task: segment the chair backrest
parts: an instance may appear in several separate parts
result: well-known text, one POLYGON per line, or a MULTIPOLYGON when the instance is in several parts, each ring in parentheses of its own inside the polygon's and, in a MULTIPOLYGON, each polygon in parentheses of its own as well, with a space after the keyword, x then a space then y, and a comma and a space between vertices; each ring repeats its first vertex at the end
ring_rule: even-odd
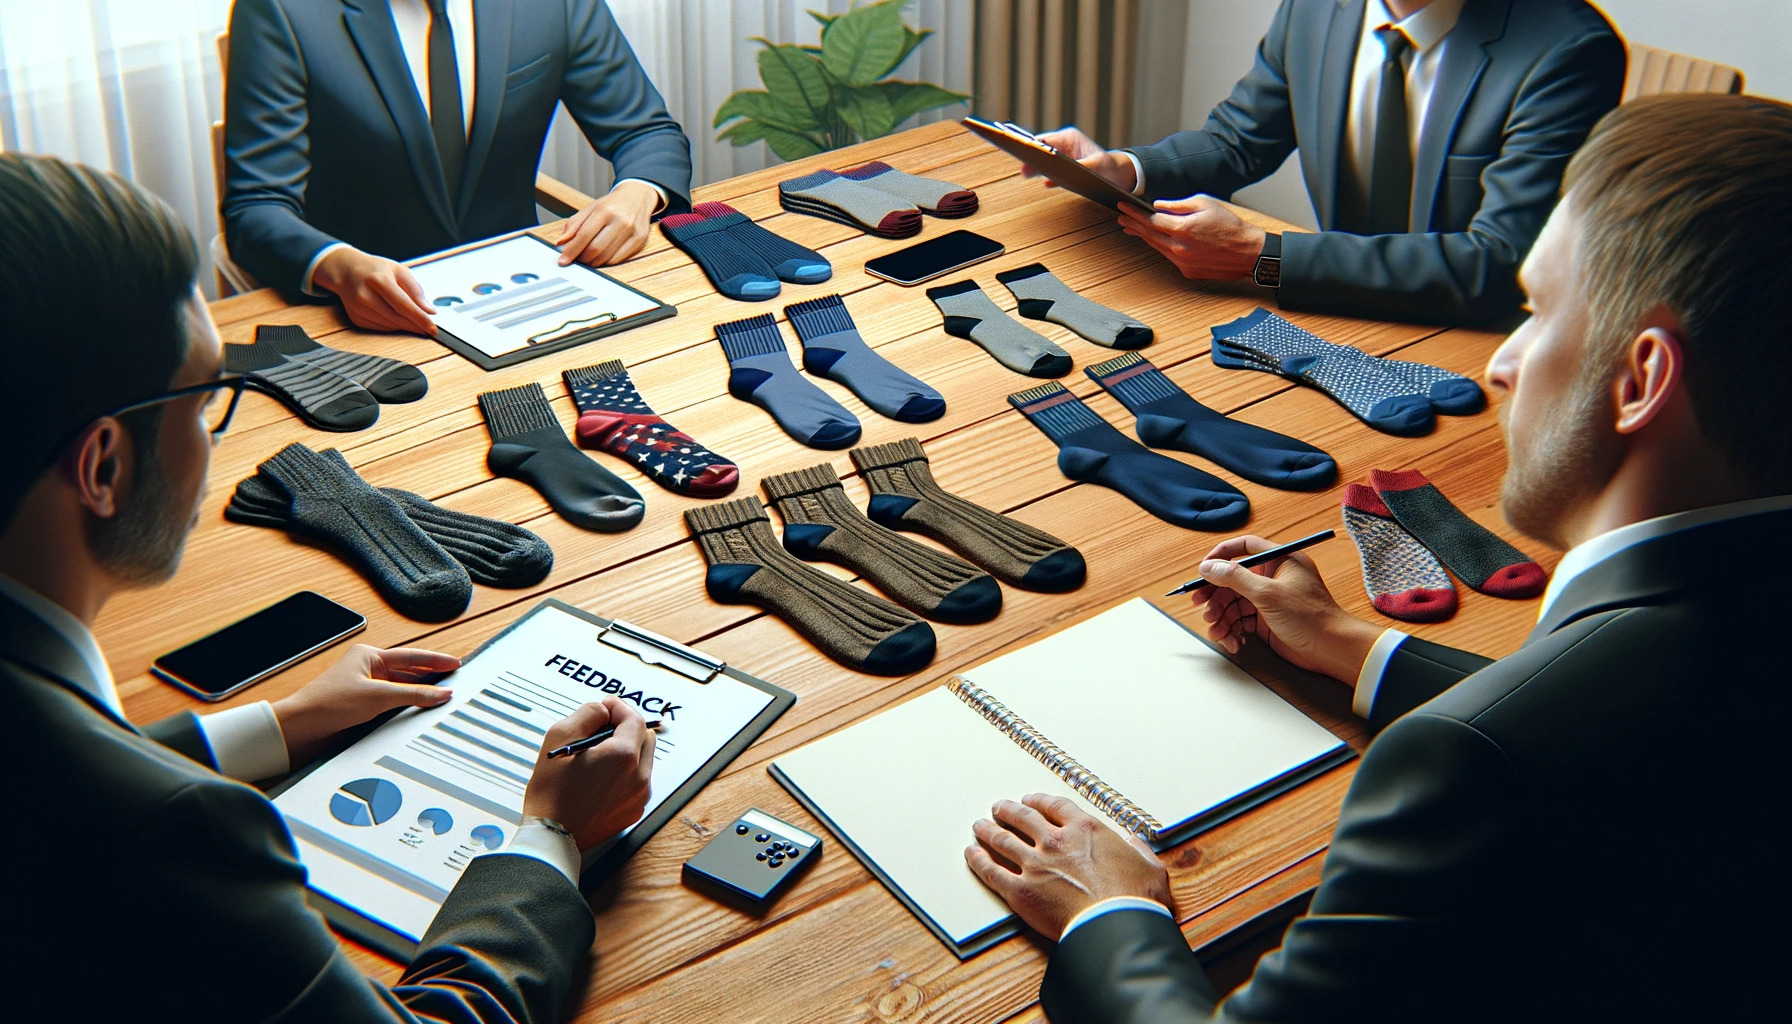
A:
MULTIPOLYGON (((210 131, 216 196, 221 203, 224 193, 224 125, 222 120, 212 122, 210 131)), ((221 92, 227 79, 229 47, 229 33, 219 34, 216 41, 219 57, 221 92)), ((222 230, 222 221, 220 212, 220 230, 222 230)))
POLYGON ((1629 59, 1623 97, 1626 101, 1641 96, 1675 92, 1742 93, 1744 76, 1738 68, 1639 44, 1632 44, 1628 46, 1629 59))

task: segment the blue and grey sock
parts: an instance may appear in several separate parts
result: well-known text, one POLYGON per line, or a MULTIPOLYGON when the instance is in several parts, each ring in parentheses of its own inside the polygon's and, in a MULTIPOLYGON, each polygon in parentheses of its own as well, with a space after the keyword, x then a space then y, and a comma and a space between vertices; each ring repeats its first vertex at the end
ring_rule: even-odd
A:
POLYGON ((1372 427, 1395 435, 1412 436, 1426 434, 1436 425, 1431 402, 1403 378, 1397 377, 1354 348, 1329 344, 1261 307, 1244 317, 1212 328, 1212 361, 1220 367, 1270 372, 1321 391, 1372 427))
POLYGON ((697 203, 691 212, 705 220, 725 227, 728 238, 756 254, 767 262, 781 280, 793 283, 812 284, 827 280, 831 275, 831 264, 820 254, 772 232, 724 202, 697 203))
POLYGON ((673 244, 691 256, 720 293, 735 300, 756 301, 776 297, 781 289, 778 275, 772 263, 730 235, 731 220, 707 218, 696 212, 663 217, 660 222, 660 229, 673 244))
POLYGON ((875 411, 887 417, 910 423, 929 422, 943 415, 946 405, 939 393, 871 349, 862 338, 840 295, 834 295, 786 306, 785 312, 803 345, 803 368, 808 372, 843 384, 875 411))
POLYGON ((810 447, 830 450, 848 448, 861 436, 861 427, 855 416, 796 370, 773 316, 767 314, 717 325, 715 332, 731 366, 728 388, 733 397, 754 403, 767 411, 791 437, 810 447))
POLYGON ((892 238, 910 237, 920 231, 922 218, 921 211, 911 203, 828 170, 821 170, 811 174, 779 182, 780 205, 788 211, 824 217, 873 233, 892 238))

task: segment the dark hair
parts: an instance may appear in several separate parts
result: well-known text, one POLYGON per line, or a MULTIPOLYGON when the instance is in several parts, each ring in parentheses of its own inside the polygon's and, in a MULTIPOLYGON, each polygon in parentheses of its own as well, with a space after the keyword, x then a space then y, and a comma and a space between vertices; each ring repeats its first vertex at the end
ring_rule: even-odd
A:
POLYGON ((1741 479, 1762 496, 1792 491, 1792 338, 1783 305, 1792 294, 1792 105, 1751 95, 1667 94, 1632 100, 1604 116, 1566 170, 1562 191, 1580 223, 1577 261, 1591 316, 1585 372, 1606 373, 1652 311, 1666 309, 1680 321, 1687 363, 1684 377, 1699 426, 1741 479))
MULTIPOLYGON (((198 255, 191 235, 163 200, 113 175, 41 155, 0 154, 0 351, 19 398, 0 405, 0 531, 11 520, 23 498, 75 433, 98 415, 165 390, 187 355, 187 327, 183 310, 197 279, 198 255)), ((157 417, 134 417, 128 424, 134 435, 154 426, 157 417)))

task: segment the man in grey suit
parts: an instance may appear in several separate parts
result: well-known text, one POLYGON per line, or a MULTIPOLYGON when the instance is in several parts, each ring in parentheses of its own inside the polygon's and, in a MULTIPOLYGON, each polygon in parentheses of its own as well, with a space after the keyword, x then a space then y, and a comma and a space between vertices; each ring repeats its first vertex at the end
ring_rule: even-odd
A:
POLYGON ((1249 571, 1230 560, 1272 546, 1257 536, 1223 542, 1199 568, 1216 586, 1199 598, 1210 636, 1229 650, 1260 642, 1296 665, 1356 686, 1354 707, 1376 734, 1355 771, 1312 903, 1243 986, 1222 1003, 1178 929, 1162 864, 1065 802, 1039 797, 997 804, 992 815, 1027 838, 979 821, 970 866, 1040 932, 1058 940, 1041 991, 1054 1023, 1167 1021, 1767 1020, 1783 1011, 1780 948, 1766 936, 1786 910, 1777 809, 1784 805, 1787 581, 1792 578, 1792 352, 1778 298, 1792 292, 1792 106, 1763 98, 1685 94, 1638 99, 1607 115, 1567 170, 1565 194, 1523 267, 1531 314, 1491 358, 1486 377, 1506 397, 1500 410, 1509 458, 1501 508, 1519 530, 1566 551, 1542 600, 1538 624, 1518 651, 1496 662, 1356 619, 1337 606, 1305 553, 1249 571))
POLYGON ((1564 168, 1597 119, 1619 102, 1626 63, 1624 47, 1602 15, 1584 0, 1282 0, 1258 49, 1253 67, 1199 130, 1179 132, 1153 145, 1109 152, 1072 128, 1041 137, 1123 188, 1157 200, 1155 215, 1123 207, 1121 226, 1157 249, 1190 279, 1250 279, 1275 290, 1284 309, 1431 323, 1501 322, 1519 311, 1516 272, 1551 210, 1564 168), (1296 148, 1321 232, 1279 235, 1251 226, 1217 201, 1272 174, 1296 148))
POLYGON ((173 573, 198 512, 212 446, 227 426, 242 380, 220 377, 221 344, 196 287, 197 251, 173 212, 157 199, 111 176, 47 158, 0 154, 0 336, 7 338, 11 373, 37 386, 31 400, 0 403, 0 705, 0 772, 11 793, 7 880, 13 914, 6 1015, 16 1020, 271 1021, 560 1021, 595 932, 591 913, 576 884, 581 854, 639 819, 647 799, 654 741, 637 711, 614 699, 584 706, 546 733, 549 748, 617 722, 615 737, 576 757, 537 762, 525 796, 524 821, 504 848, 468 863, 402 977, 391 988, 362 976, 305 900, 305 874, 284 821, 261 793, 242 782, 279 774, 326 751, 337 733, 395 708, 439 705, 450 692, 425 682, 459 663, 447 654, 360 646, 292 696, 200 717, 188 711, 140 729, 127 720, 91 626, 112 593, 157 584, 173 573))
POLYGON ((355 323, 365 328, 433 333, 431 303, 401 260, 537 224, 533 187, 551 117, 563 102, 597 152, 615 166, 616 187, 568 220, 558 238, 562 263, 607 264, 629 258, 644 245, 652 215, 688 209, 691 172, 689 141, 644 73, 603 0, 237 0, 231 14, 225 121, 226 180, 222 206, 229 257, 256 279, 290 294, 334 294, 355 323))

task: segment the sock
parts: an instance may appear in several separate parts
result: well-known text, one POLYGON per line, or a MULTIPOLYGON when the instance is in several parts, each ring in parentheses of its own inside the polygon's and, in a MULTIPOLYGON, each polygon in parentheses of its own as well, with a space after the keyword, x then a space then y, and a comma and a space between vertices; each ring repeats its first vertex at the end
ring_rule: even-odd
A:
POLYGON ((919 207, 923 211, 943 217, 966 217, 978 209, 979 201, 975 192, 945 181, 913 175, 900 171, 881 161, 873 161, 840 173, 842 177, 859 182, 919 207))
POLYGON ((624 459, 658 483, 674 492, 700 498, 720 497, 735 489, 740 471, 730 460, 709 450, 655 414, 639 394, 621 360, 611 360, 589 367, 563 371, 562 378, 580 413, 574 432, 581 446, 601 449, 624 459))
POLYGON ((1332 346, 1261 307, 1244 317, 1212 328, 1212 358, 1215 365, 1236 369, 1251 369, 1274 373, 1320 390, 1370 426, 1394 435, 1415 436, 1429 432, 1436 425, 1430 402, 1408 384, 1341 346, 1332 346))
POLYGON ((1056 593, 1077 589, 1086 579, 1086 564, 1079 551, 1048 533, 985 508, 942 489, 932 476, 929 460, 917 438, 909 438, 894 443, 856 448, 849 453, 871 492, 867 515, 872 521, 891 529, 917 532, 941 542, 1006 583, 1029 591, 1056 593))
POLYGON ((539 383, 479 394, 478 401, 493 442, 486 464, 497 475, 518 479, 536 489, 557 512, 577 526, 604 532, 621 532, 638 525, 644 514, 644 501, 632 487, 573 446, 562 429, 539 383))
POLYGON ((1178 526, 1206 530, 1227 530, 1242 524, 1249 516, 1249 500, 1222 479, 1145 448, 1115 429, 1064 387, 1054 382, 1008 396, 1008 401, 1059 446, 1058 466, 1068 478, 1114 489, 1159 518, 1178 526))
POLYGON ((1116 349, 1137 349, 1150 345, 1154 336, 1151 328, 1133 318, 1087 299, 1072 290, 1038 262, 1028 266, 1001 272, 996 276, 1018 300, 1018 313, 1026 318, 1053 322, 1069 329, 1093 343, 1116 349))
POLYGON ((1225 344, 1234 354, 1247 356, 1275 368, 1283 358, 1310 355, 1323 357, 1329 361, 1357 360, 1365 364, 1365 372, 1384 374, 1399 384, 1405 392, 1424 398, 1436 412, 1454 415, 1473 414, 1485 407, 1485 396, 1478 384, 1467 378, 1431 365, 1370 355, 1355 347, 1330 343, 1260 308, 1243 319, 1261 318, 1260 322, 1274 329, 1245 332, 1227 339, 1225 344))
POLYGON ((299 325, 259 325, 257 329, 257 342, 266 341, 290 359, 307 363, 346 377, 363 386, 380 403, 400 404, 419 400, 427 391, 427 379, 417 367, 387 357, 341 350, 325 346, 315 341, 299 325))
POLYGON ((920 231, 921 213, 913 204, 828 170, 820 170, 815 173, 779 182, 780 203, 791 211, 823 215, 865 230, 893 237, 907 237, 920 231))
POLYGON ((824 465, 766 477, 761 485, 784 519, 783 547, 805 561, 830 561, 844 566, 863 576, 897 603, 929 618, 956 624, 982 623, 995 617, 1003 604, 1000 589, 991 575, 959 559, 937 551, 870 521, 849 501, 832 466, 824 465))
POLYGON ((758 498, 748 497, 687 510, 684 517, 709 566, 705 579, 707 592, 718 602, 752 604, 772 612, 834 660, 857 670, 880 675, 905 675, 931 662, 937 643, 932 627, 908 612, 801 562, 781 547, 758 498))
POLYGON ((1148 447, 1183 451, 1202 456, 1253 482, 1282 489, 1305 491, 1324 489, 1336 481, 1337 467, 1332 457, 1312 445, 1262 427, 1234 420, 1196 401, 1147 360, 1134 352, 1085 368, 1085 373, 1138 417, 1134 430, 1148 447))
POLYGON ((782 288, 772 263, 738 241, 729 233, 733 223, 724 218, 710 219, 694 212, 663 217, 659 222, 661 230, 672 243, 693 258, 719 292, 730 298, 743 301, 766 300, 777 296, 782 288))
POLYGON ((404 514, 391 498, 371 487, 341 460, 330 460, 297 443, 288 445, 259 466, 259 474, 273 487, 284 506, 285 529, 323 543, 344 555, 399 613, 420 621, 437 622, 456 618, 470 604, 472 589, 468 573, 404 514))
MULTIPOLYGON (((408 491, 381 487, 380 492, 393 500, 408 518, 466 570, 473 582, 493 587, 516 588, 531 586, 545 578, 553 564, 553 551, 540 537, 516 525, 446 509, 408 491)), ((261 473, 240 481, 225 511, 226 518, 236 522, 285 529, 290 525, 287 499, 277 484, 261 473)), ((336 449, 328 449, 318 454, 349 467, 336 449)))
POLYGON ((811 284, 826 281, 832 274, 831 264, 818 253, 772 232, 726 204, 717 202, 695 204, 692 212, 706 221, 723 226, 729 240, 754 253, 771 266, 779 279, 793 283, 811 284))
POLYGON ((1457 607, 1457 592, 1436 557, 1396 522, 1391 512, 1372 488, 1353 483, 1347 486, 1342 504, 1342 520, 1360 555, 1365 589, 1378 612, 1408 622, 1436 622, 1452 617, 1457 607))
POLYGON ((763 407, 791 437, 811 447, 829 450, 849 447, 859 439, 862 428, 854 415, 796 371, 773 316, 767 314, 717 325, 715 331, 732 368, 727 389, 737 398, 763 407))
POLYGON ((1050 340, 1010 318, 971 279, 961 282, 928 289, 927 294, 944 315, 944 329, 949 335, 974 341, 1005 366, 1019 373, 1042 378, 1061 377, 1073 368, 1070 355, 1050 340))
POLYGON ((1540 566, 1507 542, 1466 516, 1417 470, 1395 471, 1372 470, 1370 483, 1400 525, 1434 553, 1445 566, 1471 588, 1493 596, 1518 599, 1533 597, 1544 590, 1548 578, 1540 566))
POLYGON ((378 402, 368 390, 349 378, 311 363, 289 359, 271 343, 259 337, 251 344, 225 344, 224 349, 224 370, 244 374, 256 388, 273 396, 311 425, 324 430, 342 432, 364 429, 376 422, 379 414, 378 402))
POLYGON ((1486 405, 1485 394, 1475 381, 1432 365, 1371 355, 1349 346, 1335 346, 1357 354, 1360 358, 1371 361, 1380 369, 1402 380, 1416 392, 1425 396, 1436 412, 1451 415, 1468 415, 1481 411, 1486 405))
POLYGON ((945 413, 945 402, 936 391, 884 358, 866 345, 840 296, 834 295, 786 306, 785 312, 803 345, 803 367, 808 373, 841 383, 879 414, 904 422, 919 423, 937 419, 945 413))

